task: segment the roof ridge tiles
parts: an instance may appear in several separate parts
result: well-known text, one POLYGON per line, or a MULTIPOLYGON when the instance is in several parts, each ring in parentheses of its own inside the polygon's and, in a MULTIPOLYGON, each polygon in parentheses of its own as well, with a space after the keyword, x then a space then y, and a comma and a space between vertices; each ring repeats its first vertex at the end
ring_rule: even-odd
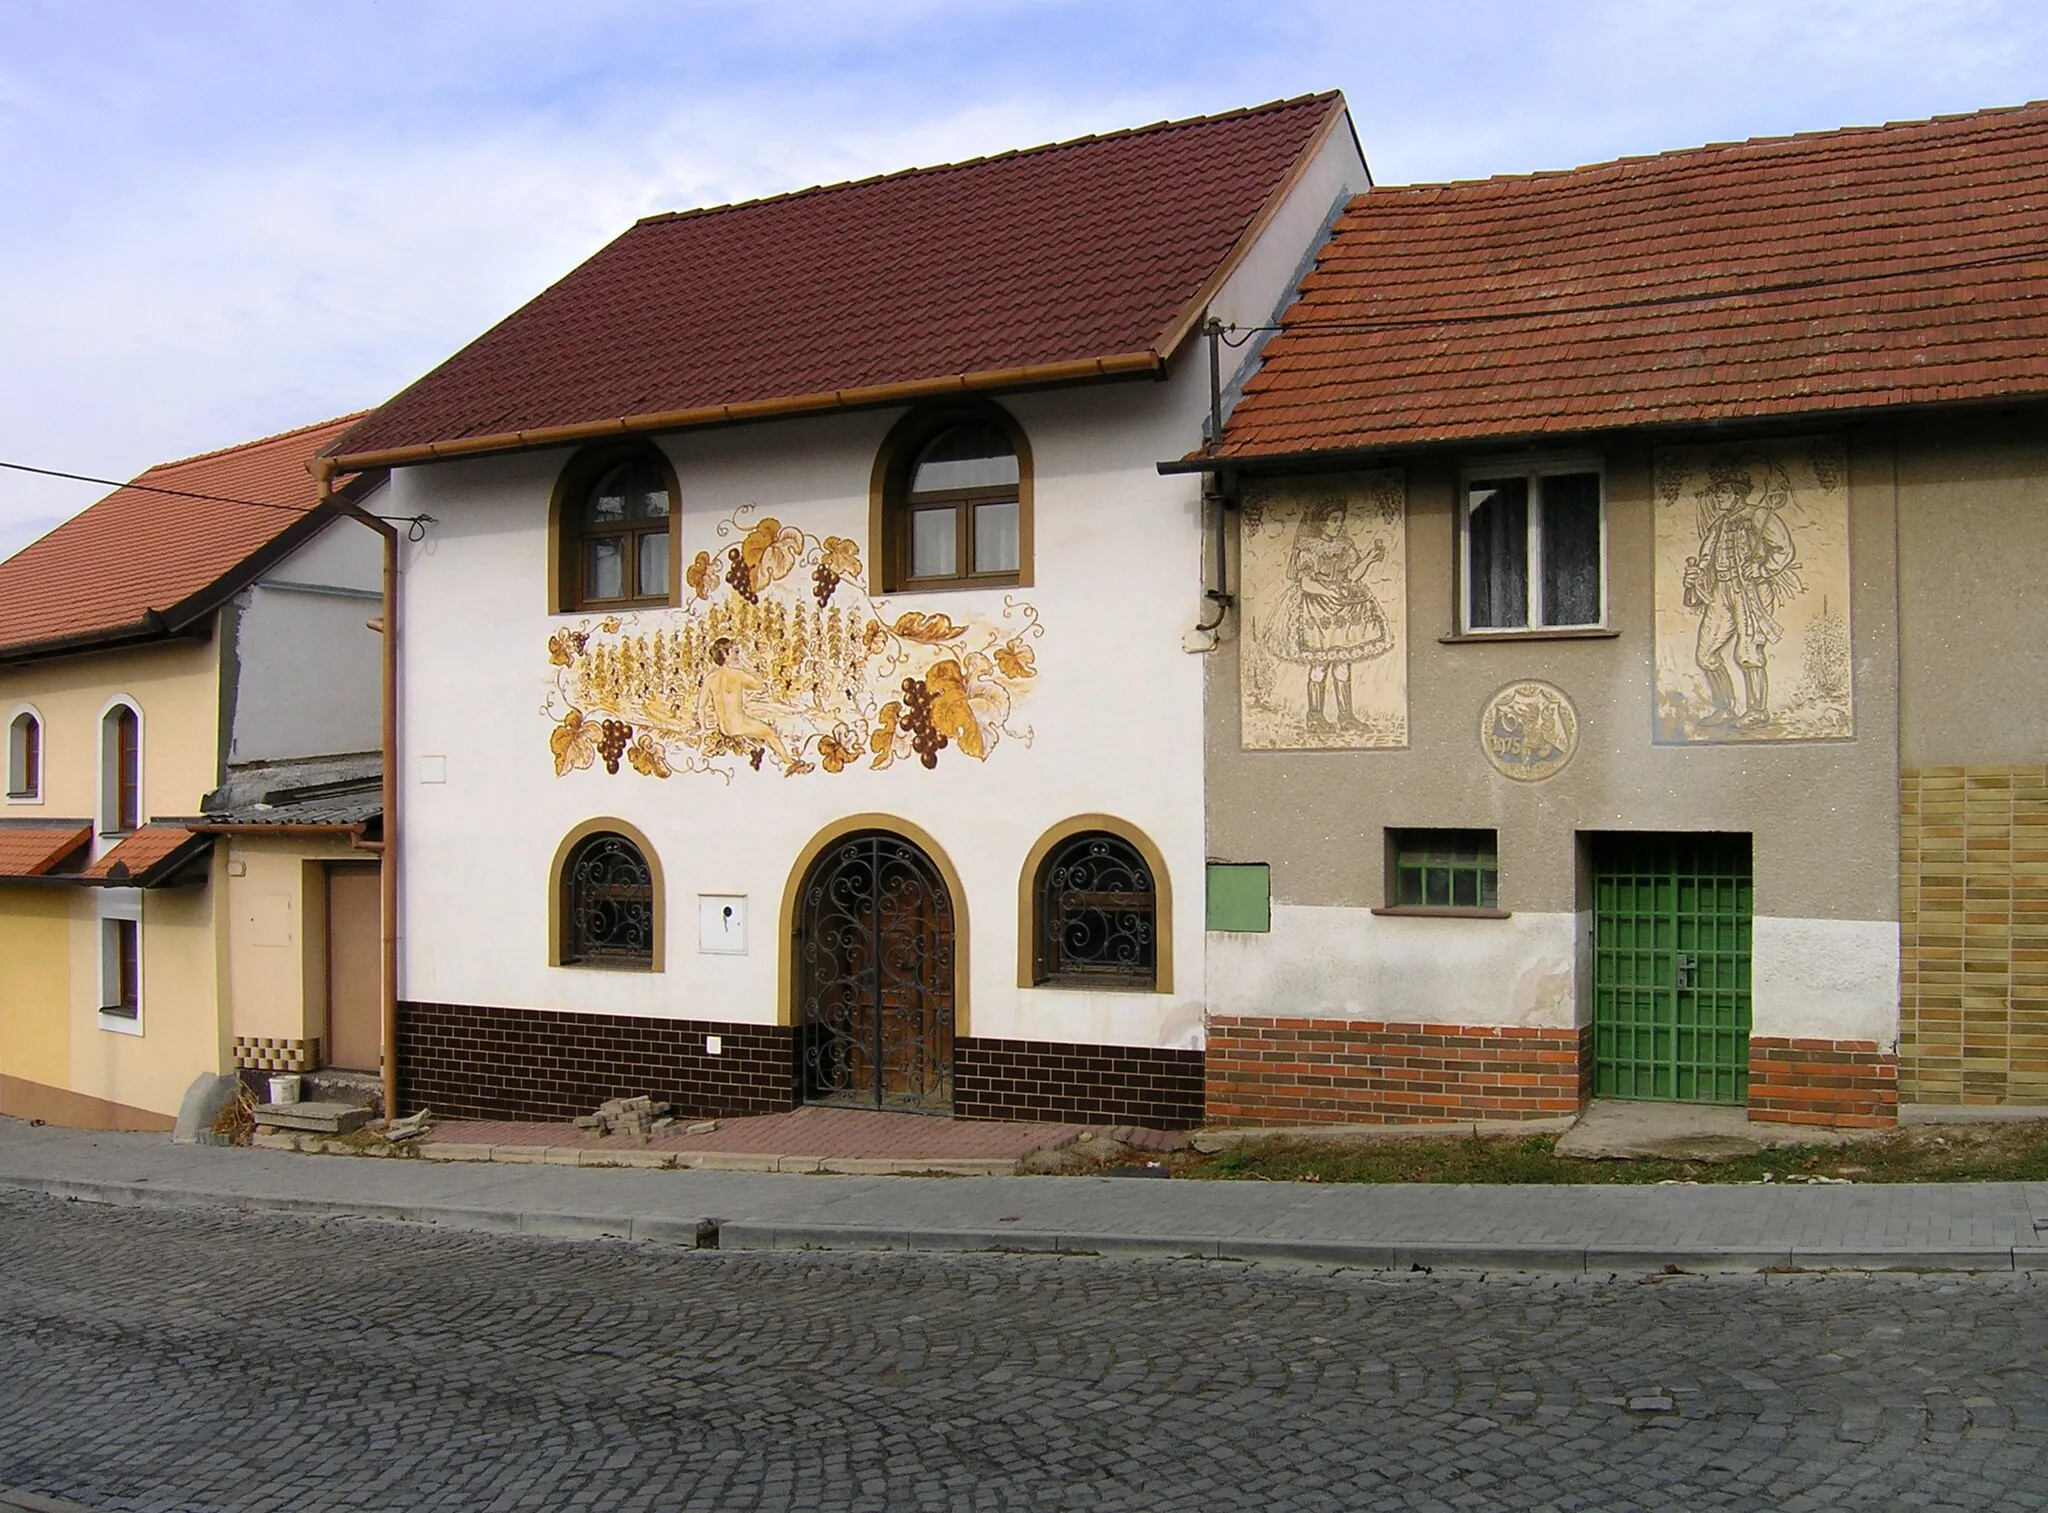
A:
POLYGON ((1376 184, 1365 195, 1384 198, 1413 194, 1468 190, 1481 186, 1540 184, 1611 169, 1648 165, 1684 167, 1683 159, 1713 155, 1727 157, 1795 144, 1814 146, 1845 143, 1852 138, 1978 121, 2033 111, 2042 111, 2042 124, 2048 128, 2048 97, 2016 104, 1879 124, 1866 124, 1703 143, 1651 153, 1628 154, 1563 168, 1491 175, 1479 178, 1427 181, 1410 184, 1376 184))
POLYGON ((314 432, 352 423, 370 413, 370 407, 361 409, 320 421, 294 427, 272 434, 190 455, 151 464, 120 486, 124 488, 144 481, 154 474, 165 470, 218 459, 235 454, 245 454, 263 446, 282 442, 314 432))
POLYGON ((706 218, 870 187, 878 184, 943 175, 1013 160, 1040 156, 1086 146, 1211 125, 1321 103, 1328 105, 1342 101, 1341 91, 1331 90, 1304 94, 1222 112, 1182 118, 1164 119, 1138 126, 1085 135, 948 162, 907 167, 848 180, 835 181, 727 203, 652 213, 635 220, 633 228, 706 218))

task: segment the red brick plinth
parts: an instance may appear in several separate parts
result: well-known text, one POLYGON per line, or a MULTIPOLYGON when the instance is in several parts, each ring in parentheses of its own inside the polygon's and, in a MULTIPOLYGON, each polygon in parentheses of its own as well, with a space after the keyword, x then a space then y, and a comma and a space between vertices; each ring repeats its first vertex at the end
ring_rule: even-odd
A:
POLYGON ((1211 1125, 1458 1122, 1544 1118, 1575 1113, 1582 1105, 1590 1050, 1589 1032, 1583 1030, 1212 1016, 1208 1028, 1205 1103, 1211 1125))
POLYGON ((1750 1042, 1748 1101, 1751 1121, 1842 1127, 1878 1128, 1897 1124, 1898 1066, 1896 1055, 1883 1051, 1875 1042, 1755 1036, 1750 1042))

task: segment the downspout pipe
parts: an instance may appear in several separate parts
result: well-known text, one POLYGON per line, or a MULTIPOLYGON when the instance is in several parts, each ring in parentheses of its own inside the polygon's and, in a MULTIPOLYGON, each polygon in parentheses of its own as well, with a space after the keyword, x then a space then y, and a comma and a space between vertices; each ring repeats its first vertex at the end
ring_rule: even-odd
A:
POLYGON ((333 491, 334 460, 322 457, 310 464, 317 483, 317 508, 331 510, 371 528, 383 538, 382 616, 378 628, 382 637, 381 708, 381 773, 382 839, 378 847, 380 892, 382 1080, 385 1118, 399 1117, 398 1032, 398 863, 399 807, 397 773, 398 751, 398 643, 399 533, 397 527, 333 491))
MULTIPOLYGON (((1228 591, 1227 528, 1237 505, 1234 476, 1219 466, 1205 473, 1203 499, 1205 511, 1214 517, 1215 586, 1205 589, 1204 598, 1215 606, 1213 618, 1206 618, 1195 626, 1195 634, 1213 637, 1209 649, 1214 649, 1214 639, 1235 604, 1235 596, 1228 591)), ((1223 421, 1221 362, 1222 322, 1212 316, 1202 326, 1208 342, 1209 392, 1209 420, 1207 452, 1213 455, 1221 448, 1223 421)))

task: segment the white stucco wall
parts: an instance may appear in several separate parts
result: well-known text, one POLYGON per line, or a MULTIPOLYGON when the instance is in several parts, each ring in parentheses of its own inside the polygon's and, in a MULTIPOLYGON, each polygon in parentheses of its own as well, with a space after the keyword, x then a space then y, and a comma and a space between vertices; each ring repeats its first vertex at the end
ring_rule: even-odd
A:
MULTIPOLYGON (((1568 1028, 1591 1020, 1592 915, 1518 911, 1504 920, 1467 920, 1373 914, 1370 909, 1274 904, 1269 934, 1212 933, 1207 961, 1209 1007, 1220 1014, 1499 1026, 1568 1028)), ((1870 1041, 1890 1050, 1898 1035, 1898 926, 1892 922, 1758 916, 1752 921, 1752 1035, 1870 1041)))
MULTIPOLYGON (((235 679, 227 760, 238 763, 376 750, 380 743, 380 637, 365 624, 381 614, 382 545, 380 536, 358 523, 342 519, 277 564, 241 595, 223 623, 233 633, 232 659, 224 670, 235 679)), ((365 502, 382 512, 384 489, 365 502)))
POLYGON ((1437 1024, 1570 1028, 1577 1023, 1575 956, 1580 917, 1562 913, 1516 913, 1505 919, 1452 919, 1374 914, 1366 909, 1274 904, 1269 933, 1216 933, 1209 937, 1208 992, 1211 1009, 1218 1014, 1437 1024))
MULTIPOLYGON (((972 973, 963 1030, 974 1035, 1147 1045, 1200 1043, 1203 930, 1200 665, 1180 647, 1199 610, 1198 482, 1157 476, 1153 460, 1186 448, 1205 399, 1186 382, 1014 397, 1007 405, 1029 434, 1035 461, 1035 587, 890 596, 890 613, 917 608, 1001 623, 1007 596, 1036 605, 1047 633, 1036 644, 1038 676, 1010 722, 1033 740, 1006 739, 981 763, 950 749, 934 771, 912 763, 783 777, 773 763, 732 776, 680 773, 665 781, 596 766, 557 778, 548 742, 549 634, 568 619, 546 615, 547 500, 564 452, 443 465, 397 479, 397 508, 429 511, 440 522, 410 554, 405 573, 404 767, 405 997, 415 1000, 756 1022, 778 1019, 780 901, 797 856, 820 830, 852 813, 893 814, 929 832, 960 875, 966 898, 955 901, 972 973), (1141 829, 1165 855, 1174 905, 1174 994, 1081 992, 1017 987, 1018 877, 1029 849, 1054 823, 1088 811, 1112 814, 1141 829), (658 853, 667 886, 666 971, 651 975, 547 966, 549 866, 564 834, 596 816, 621 817, 645 832, 658 853), (750 950, 742 957, 698 953, 696 895, 741 894, 749 898, 750 950), (421 783, 423 757, 439 757, 446 781, 421 783)), ((867 540, 869 471, 893 411, 683 435, 663 441, 681 481, 683 553, 722 548, 715 525, 744 505, 815 534, 867 540)))
POLYGON ((1752 1031, 1753 1035, 1871 1041, 1888 1051, 1895 1047, 1899 1034, 1900 936, 1896 922, 1773 917, 1760 915, 1752 923, 1752 1031))

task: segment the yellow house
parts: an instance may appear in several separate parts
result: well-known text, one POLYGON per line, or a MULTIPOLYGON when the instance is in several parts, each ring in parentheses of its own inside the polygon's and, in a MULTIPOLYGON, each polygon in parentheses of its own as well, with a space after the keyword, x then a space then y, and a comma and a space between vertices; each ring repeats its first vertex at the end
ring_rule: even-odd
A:
MULTIPOLYGON (((374 533, 315 506, 309 459, 349 423, 345 418, 152 469, 0 565, 0 716, 6 728, 6 789, 0 804, 0 1114, 94 1128, 170 1129, 186 1091, 201 1074, 320 1069, 332 1043, 361 1071, 375 1072, 376 911, 362 909, 365 876, 374 901, 379 825, 379 543, 374 533), (370 962, 370 1039, 364 1043, 362 963, 370 962)), ((369 476, 345 491, 359 504, 374 497, 383 481, 369 476)))

